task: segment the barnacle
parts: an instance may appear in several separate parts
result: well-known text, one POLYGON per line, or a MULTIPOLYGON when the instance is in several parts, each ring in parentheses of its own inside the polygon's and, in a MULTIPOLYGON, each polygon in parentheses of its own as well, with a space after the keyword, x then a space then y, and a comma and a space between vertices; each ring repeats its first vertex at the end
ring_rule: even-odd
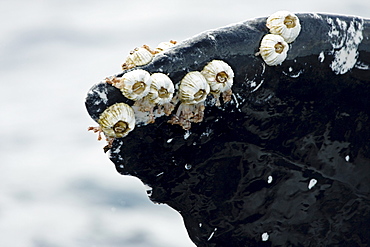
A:
POLYGON ((267 20, 266 26, 269 28, 271 34, 276 34, 282 36, 287 43, 290 43, 294 41, 300 33, 301 27, 299 19, 295 14, 291 13, 288 11, 278 11, 270 16, 267 20))
POLYGON ((259 52, 263 59, 266 63, 267 65, 274 66, 281 64, 286 58, 289 47, 288 45, 280 35, 270 34, 266 34, 263 38, 260 45, 259 52))
POLYGON ((149 92, 145 97, 137 101, 136 101, 134 105, 139 107, 139 110, 145 112, 149 112, 149 122, 154 122, 153 110, 155 106, 158 106, 158 113, 164 112, 167 116, 171 113, 174 107, 171 102, 174 92, 174 86, 171 79, 166 75, 162 73, 155 73, 151 75, 151 84, 149 92))
POLYGON ((154 53, 159 53, 164 51, 172 47, 176 44, 177 44, 177 41, 170 40, 169 42, 162 42, 158 44, 154 51, 156 52, 154 53))
POLYGON ((151 62, 155 53, 155 52, 150 49, 147 45, 145 45, 139 48, 136 48, 132 51, 131 51, 129 56, 126 59, 125 63, 122 64, 122 69, 125 70, 133 68, 137 66, 140 66, 145 65, 151 62))
POLYGON ((106 82, 111 84, 121 90, 122 94, 129 99, 136 101, 141 99, 147 95, 150 91, 151 79, 150 75, 147 71, 140 69, 130 71, 124 74, 122 77, 118 78, 116 77, 112 79, 106 79, 106 82))
POLYGON ((206 65, 201 72, 209 84, 210 88, 211 94, 213 94, 216 99, 216 105, 219 106, 221 101, 219 100, 220 94, 222 94, 224 102, 227 102, 231 100, 232 91, 231 89, 233 82, 234 73, 232 69, 226 62, 219 60, 213 60, 206 65))
POLYGON ((194 71, 188 73, 181 81, 179 87, 178 95, 177 96, 181 103, 177 110, 176 114, 168 123, 174 124, 178 124, 184 128, 182 129, 188 130, 191 126, 191 122, 200 122, 203 120, 205 105, 204 107, 204 102, 206 98, 210 91, 210 87, 203 75, 199 71, 194 71))
POLYGON ((101 140, 101 133, 103 132, 107 139, 108 143, 107 147, 110 148, 113 142, 114 138, 121 138, 127 136, 129 132, 131 132, 135 127, 135 115, 133 109, 128 105, 124 103, 116 103, 105 110, 100 116, 98 120, 99 127, 90 127, 87 129, 98 133, 98 140, 101 140))

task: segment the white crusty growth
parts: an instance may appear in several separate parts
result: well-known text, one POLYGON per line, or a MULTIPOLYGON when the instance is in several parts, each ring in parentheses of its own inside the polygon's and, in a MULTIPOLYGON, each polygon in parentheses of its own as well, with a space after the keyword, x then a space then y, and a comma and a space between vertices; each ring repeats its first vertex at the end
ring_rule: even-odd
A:
POLYGON ((210 86, 210 90, 216 99, 216 105, 219 106, 220 104, 219 98, 221 93, 222 94, 224 102, 230 101, 232 93, 231 88, 233 84, 234 73, 232 69, 228 64, 223 61, 219 60, 213 60, 206 65, 201 72, 207 81, 210 86))
POLYGON ((270 16, 267 20, 266 26, 269 28, 271 34, 274 34, 282 36, 287 43, 290 43, 294 41, 298 36, 300 32, 301 28, 300 22, 298 17, 294 14, 289 12, 290 11, 278 11, 270 16))
POLYGON ((189 73, 181 80, 180 84, 178 94, 177 96, 181 103, 178 109, 176 115, 168 122, 174 124, 178 124, 187 130, 191 128, 191 122, 200 122, 203 120, 204 110, 204 102, 206 98, 210 91, 210 87, 208 83, 204 77, 199 71, 194 71, 189 73))
POLYGON ((259 53, 262 57, 266 64, 270 66, 274 66, 279 65, 286 59, 288 50, 289 50, 289 46, 288 45, 280 35, 268 34, 263 37, 263 38, 260 45, 259 53))

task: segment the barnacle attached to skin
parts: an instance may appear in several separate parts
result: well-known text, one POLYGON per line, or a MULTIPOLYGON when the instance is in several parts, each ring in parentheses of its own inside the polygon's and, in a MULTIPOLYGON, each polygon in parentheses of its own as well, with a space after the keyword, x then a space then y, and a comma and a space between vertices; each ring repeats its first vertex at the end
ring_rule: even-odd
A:
POLYGON ((266 26, 269 28, 271 34, 276 34, 282 36, 287 43, 290 43, 294 41, 300 33, 301 27, 299 19, 295 14, 291 13, 288 11, 278 11, 270 16, 267 20, 266 26))
POLYGON ((156 53, 164 52, 165 51, 177 44, 177 41, 170 40, 169 42, 162 42, 158 44, 154 51, 156 53))
POLYGON ((231 100, 232 91, 231 88, 233 84, 234 73, 232 69, 226 62, 219 60, 213 60, 206 65, 201 72, 207 81, 210 87, 211 94, 215 97, 216 101, 216 106, 220 106, 220 99, 219 101, 220 94, 222 94, 224 103, 231 100))
POLYGON ((166 75, 162 73, 155 73, 151 75, 151 84, 149 92, 145 97, 135 102, 134 106, 138 106, 139 111, 145 112, 149 112, 149 123, 153 123, 154 121, 153 111, 155 106, 157 106, 159 115, 163 111, 168 117, 171 113, 174 108, 173 104, 171 102, 175 89, 172 80, 166 75))
POLYGON ((98 120, 99 127, 89 127, 88 130, 91 130, 98 134, 98 140, 102 140, 101 135, 102 131, 105 136, 108 143, 107 147, 104 149, 106 150, 110 148, 115 138, 121 138, 127 136, 135 127, 135 115, 133 109, 128 105, 124 103, 116 103, 105 110, 100 116, 98 120))
POLYGON ((204 77, 201 73, 197 71, 193 71, 188 73, 181 81, 179 87, 178 95, 177 96, 181 103, 177 110, 176 114, 168 123, 174 124, 178 124, 184 128, 182 129, 188 130, 191 126, 191 122, 197 123, 203 120, 205 105, 204 107, 204 102, 206 98, 210 91, 210 87, 208 83, 204 77))
POLYGON ((140 66, 145 65, 151 62, 153 58, 153 57, 156 52, 152 51, 147 45, 143 45, 142 47, 136 48, 132 51, 131 51, 129 56, 126 59, 125 63, 122 64, 122 69, 125 70, 133 68, 137 66, 140 66))
POLYGON ((130 71, 124 74, 119 78, 115 77, 112 79, 106 79, 106 82, 111 84, 121 90, 122 94, 127 98, 136 101, 141 99, 147 95, 150 91, 151 79, 150 75, 147 71, 140 69, 130 71))
POLYGON ((279 65, 286 59, 289 48, 288 44, 285 41, 280 35, 270 34, 266 34, 263 38, 260 45, 259 52, 266 64, 270 66, 274 66, 279 65))

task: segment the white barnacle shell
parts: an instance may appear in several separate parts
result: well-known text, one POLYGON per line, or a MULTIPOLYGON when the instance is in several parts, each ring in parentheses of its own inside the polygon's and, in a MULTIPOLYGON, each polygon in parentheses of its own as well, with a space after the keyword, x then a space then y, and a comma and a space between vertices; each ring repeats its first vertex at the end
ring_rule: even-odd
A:
POLYGON ((266 64, 270 66, 275 66, 281 64, 286 58, 289 47, 288 45, 280 35, 270 34, 266 34, 263 38, 261 42, 259 52, 266 64))
POLYGON ((201 72, 209 84, 211 92, 215 96, 217 101, 216 105, 219 105, 219 97, 221 93, 223 93, 225 102, 231 100, 231 88, 233 84, 234 73, 232 69, 226 62, 219 60, 213 60, 206 65, 201 72))
POLYGON ((124 103, 116 103, 105 110, 100 116, 98 120, 101 130, 108 138, 119 138, 124 137, 135 128, 135 117, 133 109, 128 105, 124 103))
POLYGON ((199 72, 197 71, 192 71, 194 72, 189 72, 181 81, 180 83, 178 96, 180 100, 180 101, 186 104, 196 104, 205 101, 206 97, 209 93, 210 91, 210 87, 204 76, 199 72))
POLYGON ((138 48, 134 49, 126 59, 125 63, 122 65, 122 69, 126 70, 127 69, 133 68, 137 66, 141 66, 150 63, 153 58, 153 54, 147 46, 145 46, 138 48))
POLYGON ((171 101, 175 90, 174 87, 172 80, 165 74, 161 73, 155 73, 151 75, 151 85, 149 95, 153 101, 153 103, 157 104, 162 105, 171 101))
POLYGON ((290 43, 294 41, 300 33, 301 27, 299 19, 295 14, 291 13, 288 11, 278 11, 270 16, 267 20, 266 26, 269 28, 271 34, 276 34, 282 36, 287 43, 290 43))
POLYGON ((168 42, 163 42, 159 43, 155 49, 155 52, 158 53, 165 51, 171 48, 178 43, 176 42, 178 41, 174 41, 172 40, 168 42))
POLYGON ((205 105, 204 107, 204 102, 206 98, 210 91, 210 87, 208 83, 204 77, 201 73, 197 71, 193 71, 188 73, 181 81, 179 87, 178 96, 177 96, 181 103, 178 108, 176 113, 171 120, 168 121, 169 123, 174 124, 179 124, 183 129, 188 130, 191 126, 191 122, 197 123, 203 120, 205 105))
POLYGON ((150 74, 146 71, 141 69, 137 69, 137 70, 130 71, 124 74, 120 79, 119 88, 125 97, 132 100, 137 100, 141 99, 147 95, 149 93, 151 84, 151 79, 150 74))

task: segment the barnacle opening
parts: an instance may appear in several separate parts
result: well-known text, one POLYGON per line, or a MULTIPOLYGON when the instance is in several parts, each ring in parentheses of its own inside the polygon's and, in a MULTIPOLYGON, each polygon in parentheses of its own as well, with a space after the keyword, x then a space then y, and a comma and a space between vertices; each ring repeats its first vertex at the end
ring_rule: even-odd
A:
POLYGON ((139 94, 143 93, 146 87, 146 85, 143 81, 139 81, 135 83, 134 84, 132 88, 132 89, 135 94, 139 94))
POLYGON ((114 132, 118 135, 123 135, 130 130, 129 127, 128 123, 121 120, 117 122, 113 127, 114 132))
POLYGON ((207 94, 207 92, 205 90, 201 89, 196 93, 194 95, 194 99, 197 101, 199 101, 204 98, 207 94))
POLYGON ((279 42, 275 44, 274 49, 275 47, 275 52, 279 54, 281 54, 284 50, 284 45, 280 42, 279 42))
POLYGON ((296 18, 293 16, 289 15, 285 17, 284 21, 284 25, 288 28, 294 28, 296 25, 296 18))
POLYGON ((228 75, 225 71, 220 71, 222 72, 217 73, 216 77, 216 81, 220 83, 224 83, 228 80, 229 76, 228 75))
POLYGON ((161 98, 165 98, 169 97, 170 94, 166 88, 162 87, 158 90, 158 97, 161 98))

